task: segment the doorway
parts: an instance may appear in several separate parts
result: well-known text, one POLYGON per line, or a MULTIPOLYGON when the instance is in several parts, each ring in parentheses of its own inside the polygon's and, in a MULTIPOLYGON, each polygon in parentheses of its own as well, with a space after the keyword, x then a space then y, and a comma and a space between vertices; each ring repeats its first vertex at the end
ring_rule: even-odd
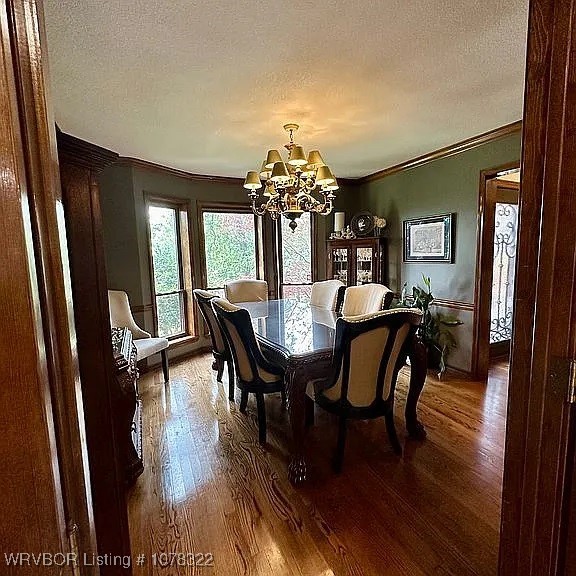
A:
POLYGON ((507 361, 509 357, 514 311, 514 299, 520 180, 519 168, 517 164, 481 172, 480 186, 476 286, 476 298, 477 306, 474 319, 473 372, 475 379, 486 380, 491 361, 507 361))

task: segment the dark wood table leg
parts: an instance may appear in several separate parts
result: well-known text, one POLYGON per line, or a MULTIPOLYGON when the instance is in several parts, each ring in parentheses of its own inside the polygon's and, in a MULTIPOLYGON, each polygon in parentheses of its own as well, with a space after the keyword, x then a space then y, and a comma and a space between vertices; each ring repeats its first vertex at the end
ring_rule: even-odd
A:
POLYGON ((307 477, 307 468, 305 456, 305 436, 306 432, 305 425, 305 402, 307 379, 306 371, 302 369, 298 369, 294 367, 289 367, 286 371, 286 377, 288 408, 292 435, 292 444, 291 459, 288 469, 288 476, 290 481, 295 484, 305 481, 307 477))
POLYGON ((427 373, 427 349, 419 335, 414 336, 409 356, 411 368, 411 373, 408 393, 405 411, 406 426, 410 437, 417 439, 422 439, 426 438, 426 432, 424 426, 418 421, 417 414, 417 406, 425 381, 427 373))

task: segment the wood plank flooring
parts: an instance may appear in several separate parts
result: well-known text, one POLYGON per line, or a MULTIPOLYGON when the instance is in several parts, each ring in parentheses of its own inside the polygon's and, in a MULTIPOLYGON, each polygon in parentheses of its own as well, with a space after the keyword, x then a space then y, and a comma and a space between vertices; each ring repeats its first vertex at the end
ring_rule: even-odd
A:
POLYGON ((442 382, 429 375, 420 404, 419 414, 429 433, 426 442, 407 440, 402 416, 407 388, 408 369, 400 375, 397 393, 397 427, 404 450, 403 458, 395 457, 387 439, 383 421, 353 422, 350 427, 343 472, 336 476, 329 467, 336 440, 336 419, 316 408, 316 423, 309 433, 312 481, 294 488, 286 478, 288 421, 277 395, 267 397, 268 445, 262 448, 257 441, 256 405, 251 398, 246 416, 226 398, 227 382, 217 384, 208 354, 171 366, 171 383, 163 385, 159 373, 144 375, 139 382, 143 406, 145 471, 129 494, 129 513, 133 555, 146 554, 146 565, 134 568, 135 576, 156 574, 343 576, 495 575, 497 564, 507 389, 507 364, 493 366, 488 385, 447 376, 442 382), (152 564, 152 553, 213 554, 213 567, 179 566, 176 558, 168 568, 152 564))

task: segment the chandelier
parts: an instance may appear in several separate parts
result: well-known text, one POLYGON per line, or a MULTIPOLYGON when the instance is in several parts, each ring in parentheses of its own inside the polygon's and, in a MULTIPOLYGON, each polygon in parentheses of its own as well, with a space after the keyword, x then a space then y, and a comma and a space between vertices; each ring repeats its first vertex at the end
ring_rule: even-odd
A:
POLYGON ((305 212, 317 213, 323 215, 329 215, 333 208, 334 193, 339 187, 334 176, 318 150, 311 150, 307 157, 303 148, 294 142, 294 134, 299 128, 298 124, 290 123, 283 126, 289 134, 289 143, 284 145, 288 152, 288 160, 284 162, 278 150, 269 150, 259 172, 250 170, 247 174, 244 185, 248 192, 254 214, 261 216, 267 213, 275 220, 282 215, 290 220, 290 228, 294 231, 297 226, 296 220, 305 212), (264 190, 261 197, 258 191, 263 188, 264 181, 264 190))

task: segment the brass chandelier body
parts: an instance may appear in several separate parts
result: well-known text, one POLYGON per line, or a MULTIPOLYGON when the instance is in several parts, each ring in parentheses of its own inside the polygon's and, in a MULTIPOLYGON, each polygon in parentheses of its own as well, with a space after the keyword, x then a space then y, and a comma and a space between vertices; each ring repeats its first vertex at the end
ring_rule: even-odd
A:
POLYGON ((261 216, 267 213, 275 220, 283 215, 292 221, 289 225, 293 232, 297 226, 296 220, 305 212, 327 215, 332 212, 335 192, 339 187, 330 169, 325 163, 319 151, 313 150, 306 156, 302 147, 294 142, 294 134, 300 126, 291 123, 283 126, 289 134, 290 142, 284 146, 288 151, 288 160, 284 162, 278 150, 269 150, 260 171, 248 171, 244 184, 252 204, 252 209, 255 214, 261 216), (264 187, 262 198, 258 191, 264 187))

